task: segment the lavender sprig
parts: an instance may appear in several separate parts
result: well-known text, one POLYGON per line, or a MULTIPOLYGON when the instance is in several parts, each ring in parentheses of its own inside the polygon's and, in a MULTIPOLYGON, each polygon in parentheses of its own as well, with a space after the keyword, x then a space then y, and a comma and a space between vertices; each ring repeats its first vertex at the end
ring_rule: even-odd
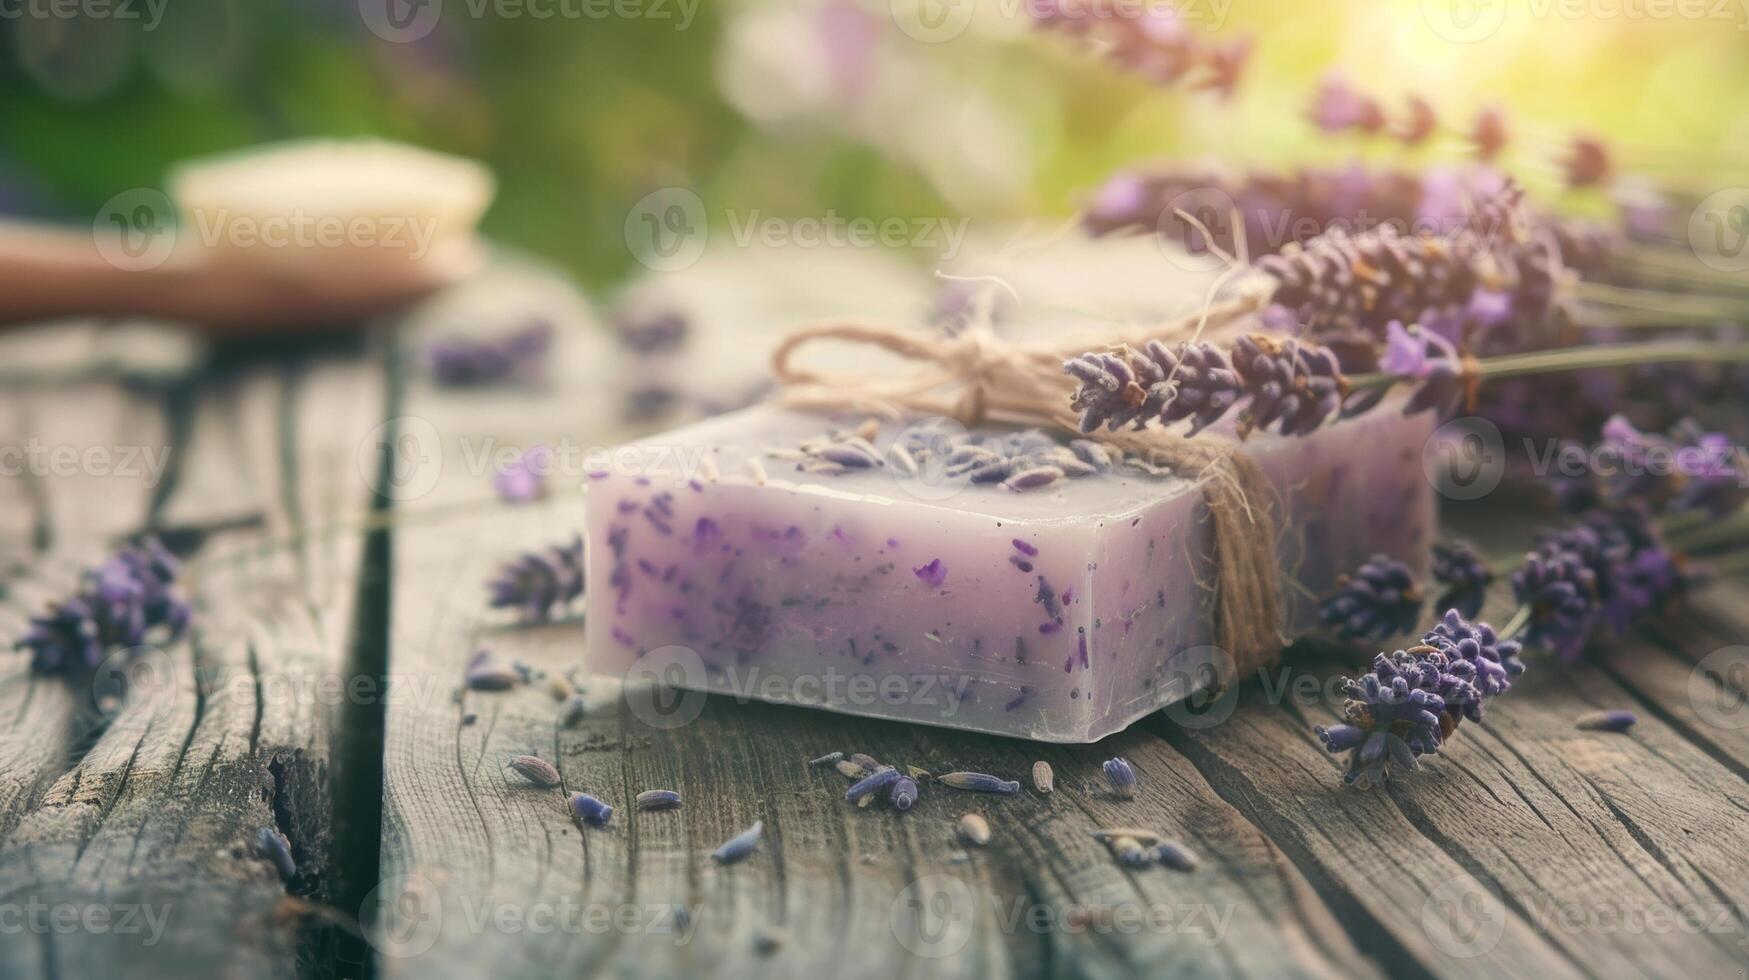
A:
POLYGON ((488 583, 489 605, 494 608, 514 607, 520 610, 526 622, 545 622, 554 608, 576 600, 584 592, 583 543, 580 534, 567 544, 550 547, 543 553, 530 552, 506 565, 497 578, 488 583))
POLYGON ((1415 768, 1419 757, 1436 753, 1463 720, 1480 720, 1485 700, 1508 688, 1509 662, 1516 666, 1517 644, 1499 639, 1487 623, 1471 623, 1453 610, 1414 647, 1376 656, 1369 672, 1346 681, 1345 723, 1315 729, 1329 752, 1350 754, 1345 782, 1365 787, 1382 784, 1395 770, 1415 768))
POLYGON ((424 356, 429 372, 439 384, 450 386, 476 386, 533 380, 551 345, 552 325, 544 321, 535 321, 504 336, 492 338, 455 336, 433 340, 425 347, 424 356))
POLYGON ((1379 639, 1408 632, 1419 618, 1424 594, 1407 565, 1383 555, 1375 555, 1351 574, 1340 576, 1334 592, 1323 601, 1320 610, 1321 620, 1346 639, 1379 639))
POLYGON ((1493 570, 1477 549, 1469 542, 1455 541, 1448 543, 1435 543, 1432 552, 1432 575, 1446 590, 1436 599, 1436 607, 1454 609, 1465 617, 1473 618, 1479 613, 1484 601, 1486 590, 1494 578, 1493 570))
POLYGON ((155 538, 147 538, 138 544, 124 547, 84 574, 74 595, 31 618, 25 635, 15 642, 15 649, 31 651, 33 670, 44 674, 65 673, 98 667, 109 649, 143 646, 154 631, 161 631, 171 643, 185 631, 193 612, 174 586, 180 566, 174 556, 155 538))

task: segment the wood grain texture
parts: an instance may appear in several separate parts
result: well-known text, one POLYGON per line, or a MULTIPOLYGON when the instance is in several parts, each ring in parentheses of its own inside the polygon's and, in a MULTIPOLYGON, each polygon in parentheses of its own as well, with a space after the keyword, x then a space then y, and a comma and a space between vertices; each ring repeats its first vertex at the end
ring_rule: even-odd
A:
MULTIPOLYGON (((299 533, 357 523, 368 502, 367 487, 354 470, 331 464, 350 455, 381 413, 381 370, 364 359, 321 359, 250 368, 208 380, 189 395, 191 413, 176 445, 182 474, 162 497, 138 502, 141 517, 173 514, 194 526, 210 528, 184 566, 183 583, 197 610, 190 636, 171 647, 141 651, 127 662, 125 689, 104 669, 68 689, 76 703, 100 704, 102 694, 122 695, 87 750, 70 754, 0 843, 0 899, 99 917, 100 924, 71 929, 37 929, 0 951, 0 972, 10 976, 102 975, 122 968, 129 976, 292 976, 299 970, 298 931, 310 901, 324 898, 331 816, 326 810, 334 713, 357 587, 358 533, 299 533), (259 853, 255 839, 263 827, 277 827, 289 837, 300 868, 288 883, 259 853), (234 527, 240 508, 267 515, 260 527, 234 527)), ((62 507, 109 505, 88 522, 92 528, 131 512, 126 498, 106 492, 89 500, 60 498, 62 507)))

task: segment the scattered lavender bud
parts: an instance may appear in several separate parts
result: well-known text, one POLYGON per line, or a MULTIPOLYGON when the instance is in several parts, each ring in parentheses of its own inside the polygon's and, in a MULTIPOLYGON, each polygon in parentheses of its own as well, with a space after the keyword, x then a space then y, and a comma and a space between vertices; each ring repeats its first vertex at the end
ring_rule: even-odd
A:
POLYGON ((1127 836, 1120 836, 1110 839, 1107 843, 1112 853, 1126 866, 1134 868, 1145 866, 1149 860, 1149 852, 1137 839, 1127 836))
POLYGON ((1195 854, 1175 843, 1162 841, 1154 846, 1149 853, 1150 861, 1176 871, 1187 872, 1193 871, 1199 866, 1199 861, 1195 854))
POLYGON ((755 821, 748 829, 728 840, 712 853, 712 857, 720 863, 728 864, 743 859, 756 849, 762 837, 763 831, 763 821, 755 821))
POLYGON ((755 938, 753 946, 756 953, 761 956, 771 956, 778 952, 783 946, 784 936, 782 932, 774 930, 762 930, 755 938))
POLYGON ((1011 795, 1019 792, 1020 784, 1016 781, 1007 781, 991 775, 969 772, 952 772, 939 777, 939 782, 952 788, 971 791, 1011 795))
POLYGON ((956 826, 956 830, 959 837, 966 842, 980 847, 988 844, 992 837, 991 830, 986 820, 980 815, 973 813, 966 813, 961 816, 956 826))
POLYGON ((835 751, 823 756, 812 759, 807 763, 811 767, 817 767, 827 765, 835 765, 846 757, 842 751, 835 751))
POLYGON ((508 767, 535 785, 549 787, 558 785, 561 778, 557 769, 550 763, 536 756, 526 755, 518 755, 509 760, 508 767))
POLYGON ((1137 779, 1133 766, 1123 757, 1115 757, 1102 763, 1102 769, 1112 795, 1124 799, 1130 799, 1134 797, 1137 779))
POLYGON ((1133 838, 1145 846, 1149 846, 1159 843, 1162 838, 1158 833, 1147 829, 1127 827, 1106 828, 1093 831, 1092 836, 1099 841, 1107 843, 1121 837, 1133 838))
POLYGON ((477 713, 470 711, 463 714, 460 719, 460 726, 467 727, 474 725, 478 719, 477 713))
POLYGON ((1575 723, 1577 729, 1589 731, 1624 732, 1637 723, 1637 717, 1633 712, 1623 709, 1592 711, 1580 716, 1575 723))
POLYGON ((296 865, 291 852, 290 842, 282 832, 275 827, 268 826, 258 829, 256 837, 255 848, 258 855, 270 861, 274 866, 283 880, 289 880, 296 875, 296 865))
POLYGON ((671 790, 650 790, 638 794, 635 800, 636 808, 642 811, 669 810, 681 808, 682 804, 681 796, 676 792, 671 790))
POLYGON ((890 798, 894 808, 900 811, 908 810, 916 801, 918 794, 918 785, 912 777, 904 776, 893 782, 890 792, 890 798))
POLYGON ((545 622, 552 613, 554 607, 572 602, 583 594, 585 585, 583 559, 584 542, 578 534, 569 544, 550 547, 543 553, 528 553, 503 567, 498 577, 487 584, 490 608, 513 607, 519 609, 527 622, 545 622))
POLYGON ((1046 762, 1041 760, 1034 763, 1032 770, 1032 779, 1036 790, 1042 794, 1050 794, 1054 788, 1054 773, 1052 767, 1046 762))
POLYGON ((1044 487, 1064 478, 1064 470, 1055 466, 1042 466, 1031 468, 1014 474, 1004 481, 1004 486, 1011 490, 1022 491, 1044 487))
POLYGON ((583 695, 572 695, 562 705, 560 711, 560 719, 562 727, 569 729, 574 728, 584 719, 586 712, 586 705, 583 695))
POLYGON ((608 824, 613 813, 613 807, 586 793, 574 793, 570 800, 570 806, 574 815, 586 824, 599 827, 608 824))
POLYGON ((858 803, 866 797, 872 799, 872 795, 893 786, 898 781, 904 778, 896 769, 882 768, 863 778, 850 787, 844 798, 849 802, 858 803))
POLYGON ((471 657, 466 670, 466 684, 469 689, 487 691, 499 691, 511 689, 521 682, 521 677, 516 671, 497 662, 488 649, 481 648, 471 657))
POLYGON ((546 479, 551 470, 552 454, 550 447, 543 445, 536 445, 521 453, 493 474, 493 487, 500 500, 506 503, 519 504, 532 502, 544 496, 546 491, 546 479))

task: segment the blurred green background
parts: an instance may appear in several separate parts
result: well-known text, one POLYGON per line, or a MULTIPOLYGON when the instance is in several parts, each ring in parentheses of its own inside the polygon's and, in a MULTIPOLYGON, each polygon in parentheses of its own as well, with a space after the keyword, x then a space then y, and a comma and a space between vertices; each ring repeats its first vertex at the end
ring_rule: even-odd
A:
POLYGON ((81 223, 122 189, 159 185, 175 160, 296 136, 379 135, 483 159, 498 172, 501 192, 485 223, 492 237, 553 259, 593 287, 609 286, 635 267, 621 233, 629 207, 656 187, 690 185, 708 201, 778 216, 1021 216, 1070 213, 1113 168, 1165 157, 1266 165, 1360 158, 1411 164, 1463 157, 1455 136, 1418 148, 1318 135, 1302 111, 1320 76, 1335 67, 1394 110, 1407 94, 1423 94, 1455 130, 1485 103, 1505 107, 1518 135, 1503 162, 1548 198, 1579 212, 1599 206, 1600 191, 1560 193, 1552 160, 1572 131, 1592 131, 1621 145, 1632 170, 1675 184, 1729 181, 1749 154, 1749 0, 1389 0, 1185 0, 1185 19, 1218 40, 1252 34, 1257 46, 1233 99, 1139 80, 1072 39, 1030 29, 1022 0, 961 0, 970 23, 946 41, 922 42, 904 28, 961 12, 950 0, 815 0, 746 2, 623 0, 618 13, 583 0, 444 0, 434 28, 416 39, 386 39, 368 27, 371 0, 76 0, 94 13, 31 17, 33 0, 4 0, 0 19, 0 211, 81 223), (1481 38, 1454 37, 1453 25, 1499 15, 1481 38))

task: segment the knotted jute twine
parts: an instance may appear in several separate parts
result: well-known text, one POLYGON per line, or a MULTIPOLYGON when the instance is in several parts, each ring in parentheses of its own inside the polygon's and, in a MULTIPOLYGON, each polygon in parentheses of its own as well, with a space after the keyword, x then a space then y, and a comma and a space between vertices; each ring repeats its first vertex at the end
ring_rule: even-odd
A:
MULTIPOLYGON (((1025 344, 998 338, 984 318, 956 336, 903 327, 851 322, 824 322, 796 329, 774 351, 771 370, 781 387, 780 404, 813 411, 868 413, 896 419, 909 413, 948 416, 969 427, 985 422, 1051 427, 1081 435, 1070 401, 1077 384, 1063 370, 1063 362, 1089 348, 1025 344), (794 353, 810 343, 829 340, 872 346, 927 367, 904 377, 878 377, 866 374, 822 374, 793 365, 794 353)), ((1141 455, 1197 482, 1211 523, 1214 550, 1215 636, 1240 673, 1271 663, 1283 647, 1274 491, 1237 441, 1205 432, 1189 438, 1154 427, 1085 434, 1119 451, 1141 455)), ((1111 349, 1124 352, 1156 339, 1166 342, 1231 333, 1263 306, 1260 296, 1242 296, 1176 321, 1127 333, 1111 349)))

